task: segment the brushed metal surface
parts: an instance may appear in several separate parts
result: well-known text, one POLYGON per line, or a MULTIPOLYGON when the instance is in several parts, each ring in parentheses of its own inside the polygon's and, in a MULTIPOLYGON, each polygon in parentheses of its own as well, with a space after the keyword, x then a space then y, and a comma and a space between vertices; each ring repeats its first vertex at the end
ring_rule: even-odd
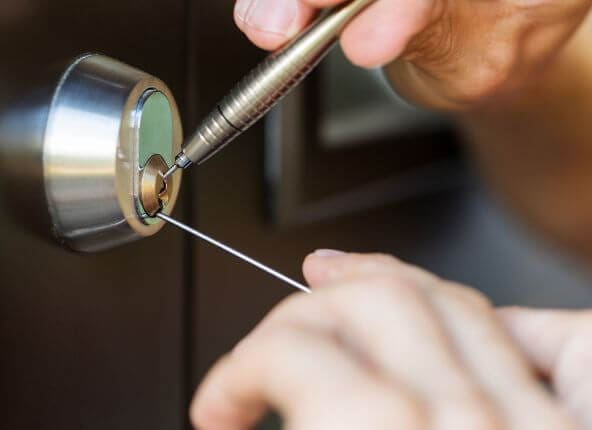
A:
MULTIPOLYGON (((172 94, 163 82, 137 69, 102 55, 83 55, 72 63, 61 78, 53 95, 42 140, 43 182, 54 236, 73 250, 90 252, 108 249, 144 237, 154 235, 163 227, 163 223, 145 223, 138 212, 140 188, 140 125, 149 120, 143 116, 143 100, 155 91, 165 96, 171 106, 173 127, 172 145, 163 149, 170 152, 164 156, 171 157, 180 149, 182 134, 179 116, 172 94)), ((181 181, 177 179, 171 187, 168 209, 173 211, 181 181)), ((0 149, 3 134, 15 135, 19 130, 5 130, 0 127, 0 149)), ((30 151, 28 142, 24 139, 18 148, 22 151, 30 151)), ((4 157, 11 159, 10 153, 4 157)))

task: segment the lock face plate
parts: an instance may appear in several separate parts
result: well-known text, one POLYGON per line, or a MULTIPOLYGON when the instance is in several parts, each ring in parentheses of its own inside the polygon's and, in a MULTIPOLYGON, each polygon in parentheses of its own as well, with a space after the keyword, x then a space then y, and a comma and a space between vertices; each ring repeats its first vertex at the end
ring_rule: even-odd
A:
POLYGON ((139 122, 139 162, 140 168, 143 168, 151 157, 156 154, 161 155, 168 166, 172 165, 174 158, 173 150, 174 140, 174 135, 173 130, 174 122, 172 109, 168 99, 162 92, 155 90, 150 90, 145 93, 140 101, 138 108, 139 122))
POLYGON ((141 219, 148 225, 160 224, 162 220, 153 217, 160 209, 166 214, 170 214, 170 208, 169 204, 172 190, 175 190, 175 178, 171 177, 166 181, 161 177, 172 164, 176 153, 173 148, 175 147, 174 137, 174 122, 173 111, 167 97, 161 92, 151 88, 142 97, 137 107, 138 131, 138 166, 139 172, 136 185, 138 198, 136 202, 136 208, 141 219))
MULTIPOLYGON (((159 80, 139 70, 102 55, 86 55, 73 62, 62 77, 55 91, 48 115, 43 144, 43 170, 46 196, 54 234, 60 242, 74 250, 89 252, 103 250, 157 233, 164 226, 161 221, 148 218, 141 200, 141 184, 142 172, 151 157, 156 156, 170 165, 175 154, 181 150, 182 134, 179 113, 170 90, 159 80)), ((174 208, 180 185, 180 176, 176 175, 167 188, 167 214, 174 208)))

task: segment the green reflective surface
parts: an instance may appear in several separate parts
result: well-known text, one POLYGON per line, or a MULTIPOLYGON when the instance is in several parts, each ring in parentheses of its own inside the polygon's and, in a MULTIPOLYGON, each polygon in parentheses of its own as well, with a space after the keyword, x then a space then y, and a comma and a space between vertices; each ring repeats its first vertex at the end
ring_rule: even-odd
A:
POLYGON ((141 168, 144 167, 148 159, 155 154, 160 154, 165 160, 169 166, 173 163, 173 121, 171 108, 167 98, 161 93, 156 91, 147 96, 140 111, 139 148, 139 164, 141 168))
MULTIPOLYGON (((138 110, 139 117, 138 150, 138 175, 140 170, 144 168, 149 159, 154 155, 161 155, 166 162, 168 166, 172 165, 175 154, 173 154, 173 116, 170 104, 165 95, 157 91, 152 91, 141 101, 138 110)), ((138 213, 143 217, 147 215, 139 200, 138 199, 137 204, 138 213)), ((148 218, 144 220, 149 225, 159 223, 161 220, 148 218)), ((166 206, 162 212, 168 213, 166 206)))

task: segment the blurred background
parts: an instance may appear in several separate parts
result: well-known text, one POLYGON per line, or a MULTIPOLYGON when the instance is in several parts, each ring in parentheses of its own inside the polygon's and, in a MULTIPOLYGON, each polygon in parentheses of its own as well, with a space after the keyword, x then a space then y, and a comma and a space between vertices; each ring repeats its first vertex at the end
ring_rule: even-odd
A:
MULTIPOLYGON (((449 119, 422 112, 403 103, 389 90, 380 73, 356 70, 336 51, 306 83, 260 124, 208 163, 187 173, 177 217, 281 271, 301 280, 300 265, 304 255, 318 248, 390 253, 446 277, 481 289, 497 303, 577 308, 592 304, 589 271, 535 235, 490 195, 463 149, 459 135, 449 119)), ((7 198, 0 200, 0 399, 3 427, 14 429, 188 429, 187 408, 194 389, 209 366, 255 326, 271 307, 292 291, 286 286, 231 257, 168 228, 154 238, 96 255, 74 255, 30 231, 30 221, 13 215, 23 203, 7 198)), ((84 52, 102 52, 165 80, 177 97, 187 134, 229 88, 263 57, 232 25, 232 1, 141 0, 3 0, 0 4, 0 102, 6 112, 15 88, 33 88, 33 82, 56 64, 84 52)), ((35 211, 33 220, 48 215, 35 211)))

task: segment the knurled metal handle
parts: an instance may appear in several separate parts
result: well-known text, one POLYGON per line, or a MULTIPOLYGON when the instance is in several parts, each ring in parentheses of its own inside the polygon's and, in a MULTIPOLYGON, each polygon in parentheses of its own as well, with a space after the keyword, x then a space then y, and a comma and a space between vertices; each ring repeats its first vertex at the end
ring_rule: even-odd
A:
MULTIPOLYGON (((334 45, 345 26, 364 9, 375 0, 355 0, 327 11, 301 35, 283 49, 269 56, 236 85, 234 89, 218 104, 216 109, 201 123, 196 132, 184 148, 185 163, 199 163, 213 155, 249 128, 273 108, 281 99, 301 82, 319 63, 334 45)), ((184 168, 182 159, 180 165, 184 168)))

